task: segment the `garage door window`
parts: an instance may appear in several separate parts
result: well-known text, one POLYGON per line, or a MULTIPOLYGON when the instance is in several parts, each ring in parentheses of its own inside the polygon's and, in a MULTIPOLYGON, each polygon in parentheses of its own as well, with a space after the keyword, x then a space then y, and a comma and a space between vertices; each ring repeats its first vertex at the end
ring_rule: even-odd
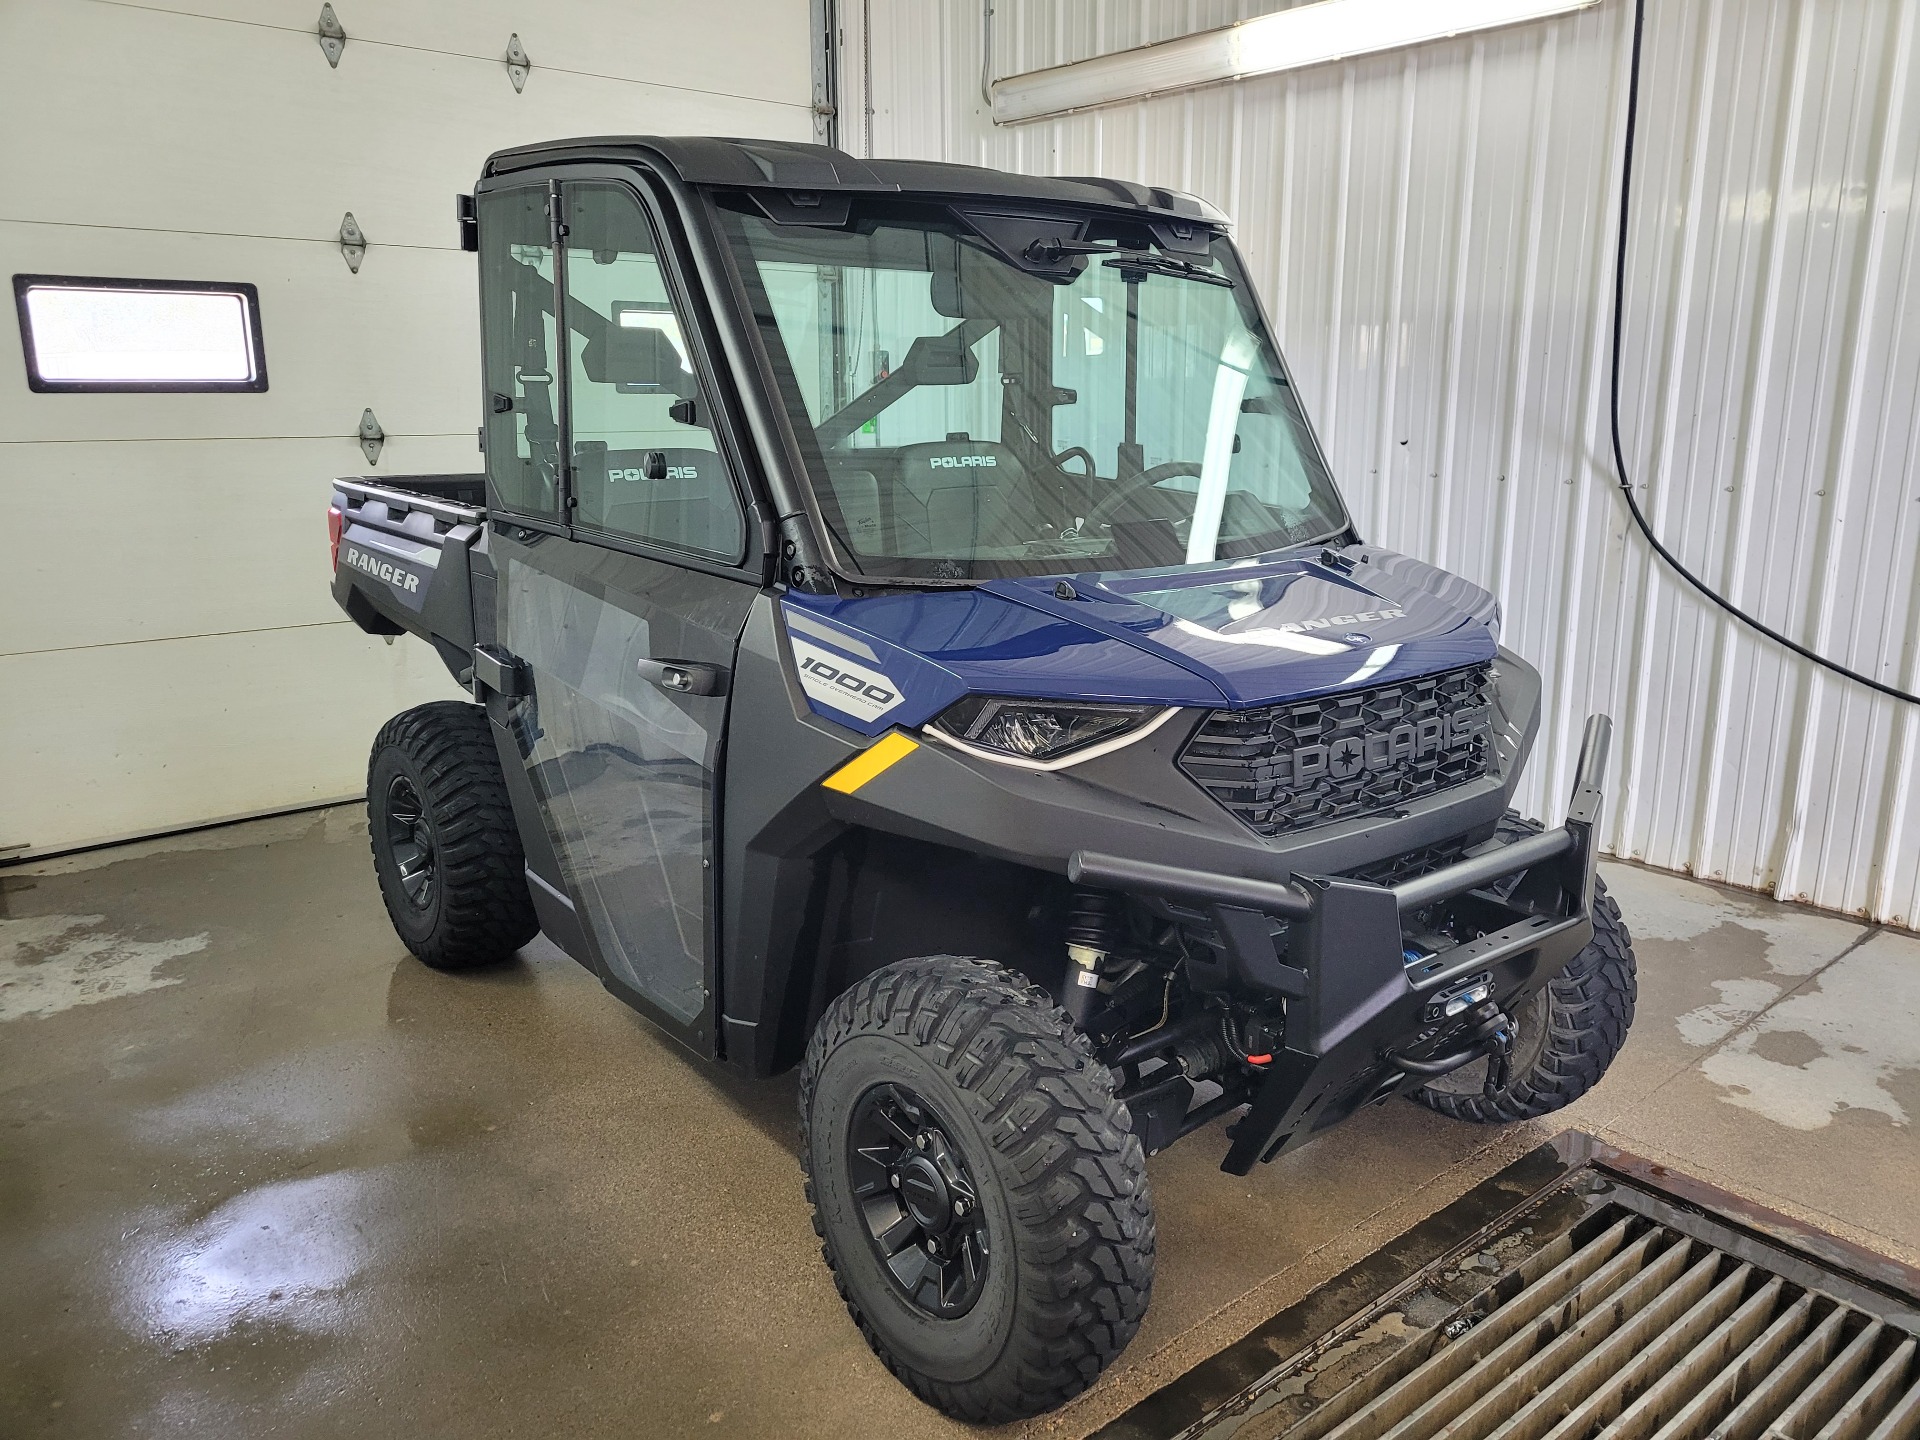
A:
POLYGON ((257 292, 252 284, 16 274, 14 282, 24 361, 30 388, 37 392, 84 391, 265 391, 267 386, 257 292))

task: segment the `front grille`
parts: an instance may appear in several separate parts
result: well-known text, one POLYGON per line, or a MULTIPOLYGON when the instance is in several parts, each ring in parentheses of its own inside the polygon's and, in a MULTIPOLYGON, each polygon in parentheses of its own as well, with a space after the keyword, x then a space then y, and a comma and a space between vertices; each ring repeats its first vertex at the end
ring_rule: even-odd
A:
POLYGON ((1455 863, 1463 858, 1467 846, 1465 840, 1453 840, 1411 851, 1348 871, 1348 877, 1376 885, 1390 887, 1455 863))
POLYGON ((1480 664, 1432 676, 1252 710, 1213 712, 1184 749, 1179 762, 1185 772, 1256 833, 1272 838, 1352 818, 1381 814, 1488 774, 1493 767, 1491 665, 1480 664))

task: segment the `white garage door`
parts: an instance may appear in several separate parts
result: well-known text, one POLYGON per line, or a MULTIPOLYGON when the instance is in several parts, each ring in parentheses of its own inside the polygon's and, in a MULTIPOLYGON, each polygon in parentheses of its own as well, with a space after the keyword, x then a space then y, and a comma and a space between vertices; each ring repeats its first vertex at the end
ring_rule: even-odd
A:
POLYGON ((370 736, 391 712, 458 691, 426 645, 363 637, 330 602, 325 520, 328 477, 369 471, 355 432, 370 407, 388 436, 374 474, 476 471, 479 377, 473 258, 458 251, 453 196, 470 189, 486 154, 501 146, 575 134, 680 133, 811 139, 808 0, 731 0, 722 26, 704 6, 587 0, 535 5, 494 0, 339 0, 334 9, 349 38, 335 69, 316 39, 319 0, 188 0, 140 5, 87 0, 7 0, 0 8, 0 53, 9 57, 0 104, 0 264, 4 272, 250 283, 258 287, 269 388, 264 393, 32 394, 16 339, 0 371, 0 854, 39 852, 358 795, 370 736), (371 244, 355 275, 336 237, 350 210, 371 244), (533 67, 517 94, 503 58, 516 32, 533 67))

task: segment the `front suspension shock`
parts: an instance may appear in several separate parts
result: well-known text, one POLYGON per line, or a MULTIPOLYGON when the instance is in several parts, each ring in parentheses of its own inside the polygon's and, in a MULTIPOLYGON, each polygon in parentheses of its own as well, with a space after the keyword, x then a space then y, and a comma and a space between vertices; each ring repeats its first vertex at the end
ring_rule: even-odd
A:
POLYGON ((1065 933, 1068 964, 1060 1003, 1078 1028, 1085 1029, 1097 1003, 1101 977, 1122 939, 1122 898, 1112 891, 1079 889, 1071 896, 1065 933))

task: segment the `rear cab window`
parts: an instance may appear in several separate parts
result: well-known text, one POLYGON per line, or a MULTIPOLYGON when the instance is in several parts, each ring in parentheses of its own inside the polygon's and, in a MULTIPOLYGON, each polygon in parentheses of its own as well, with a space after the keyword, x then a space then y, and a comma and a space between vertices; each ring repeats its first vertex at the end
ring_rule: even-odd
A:
POLYGON ((477 198, 482 280, 483 374, 487 392, 486 441, 489 508, 552 521, 558 520, 560 441, 556 376, 555 267, 543 188, 523 187, 486 193, 477 198))

